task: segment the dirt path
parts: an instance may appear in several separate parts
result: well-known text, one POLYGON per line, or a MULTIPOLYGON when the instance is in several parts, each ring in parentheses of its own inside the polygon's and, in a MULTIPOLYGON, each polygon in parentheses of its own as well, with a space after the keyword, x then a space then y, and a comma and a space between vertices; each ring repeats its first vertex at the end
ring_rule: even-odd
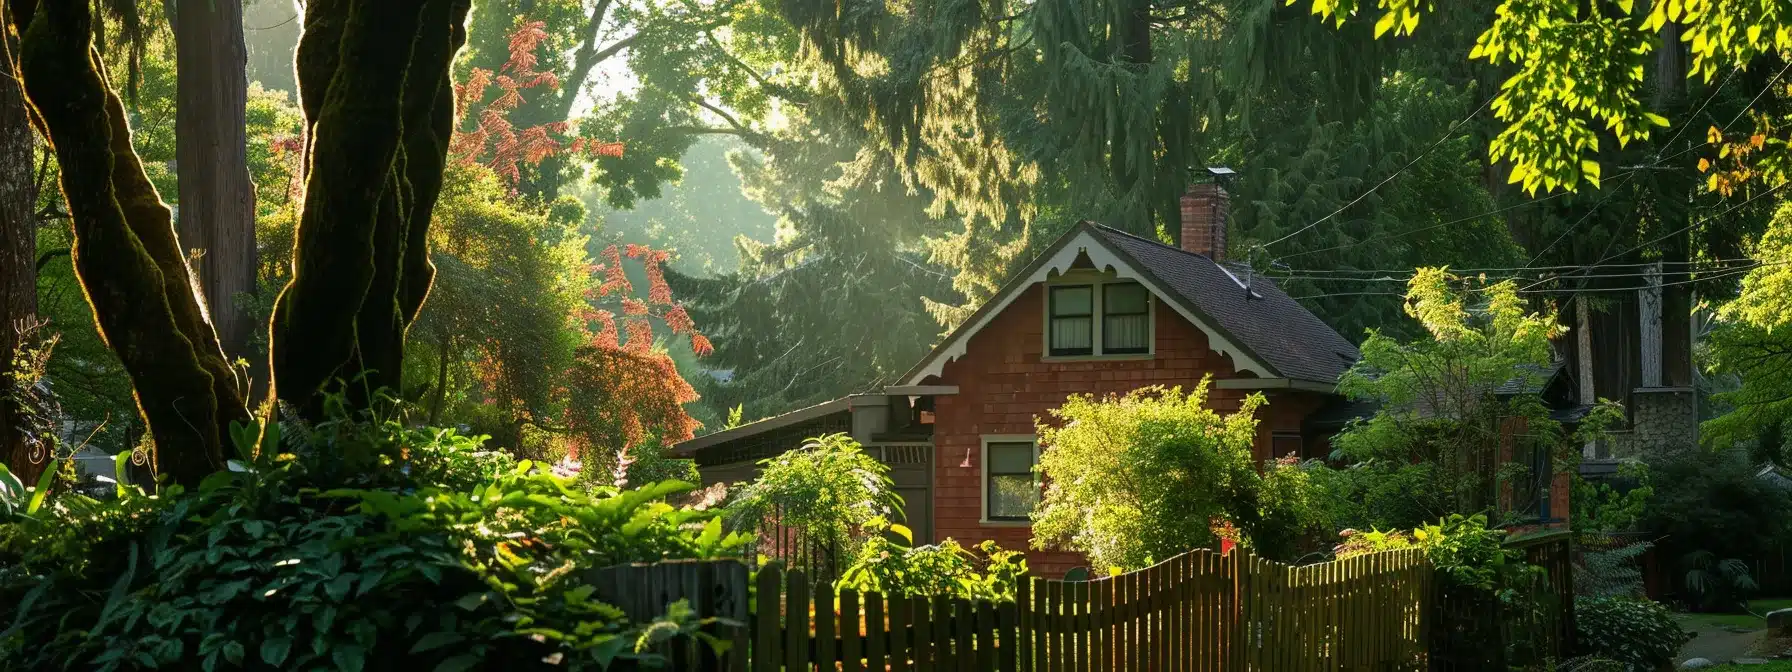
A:
POLYGON ((1723 629, 1696 629, 1696 636, 1683 647, 1676 659, 1676 663, 1695 658, 1704 658, 1717 663, 1724 663, 1740 657, 1748 657, 1753 646, 1758 640, 1763 630, 1757 630, 1741 633, 1733 632, 1723 629))

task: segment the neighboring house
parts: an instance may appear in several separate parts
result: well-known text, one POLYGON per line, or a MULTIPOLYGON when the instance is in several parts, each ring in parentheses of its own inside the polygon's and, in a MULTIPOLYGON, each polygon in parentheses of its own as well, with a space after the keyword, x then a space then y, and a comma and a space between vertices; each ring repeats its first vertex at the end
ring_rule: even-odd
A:
MULTIPOLYGON (((847 431, 889 465, 918 542, 952 537, 968 545, 990 538, 1008 548, 1027 548, 1031 535, 1026 517, 1039 496, 1037 487, 1003 487, 1034 482, 1036 420, 1074 393, 1124 393, 1150 384, 1193 388, 1208 374, 1215 380, 1208 402, 1219 412, 1231 412, 1251 392, 1266 394, 1256 448, 1258 457, 1325 455, 1338 425, 1315 426, 1307 421, 1316 411, 1336 402, 1336 379, 1360 356, 1353 345, 1266 279, 1224 260, 1227 195, 1216 185, 1197 185, 1183 197, 1182 249, 1091 223, 1081 223, 1055 242, 905 375, 898 384, 685 441, 675 451, 695 458, 706 482, 750 480, 757 461, 796 446, 807 437, 847 431)), ((1046 576, 1084 564, 1075 553, 1029 551, 1030 566, 1046 576)))
MULTIPOLYGON (((1038 500, 1036 423, 1073 394, 1121 394, 1149 385, 1196 387, 1205 375, 1214 378, 1207 403, 1218 412, 1232 412, 1252 392, 1266 395, 1254 451, 1258 460, 1295 454, 1305 458, 1328 457, 1333 434, 1374 407, 1349 403, 1334 392, 1339 377, 1360 357, 1357 348, 1268 280, 1224 259, 1227 195, 1217 185, 1197 185, 1182 198, 1181 249, 1086 221, 1063 235, 893 385, 689 440, 674 450, 695 460, 707 483, 751 480, 759 460, 798 446, 807 437, 847 431, 889 466, 917 543, 952 537, 968 546, 987 539, 1013 550, 1030 547, 1028 515, 1038 500)), ((1038 574, 1051 577, 1085 564, 1079 553, 1028 550, 1029 565, 1038 574)), ((1536 492, 1543 510, 1564 518, 1567 487, 1558 488, 1562 506, 1550 507, 1547 491, 1536 492)), ((1549 377, 1550 387, 1560 389, 1559 368, 1549 377)))

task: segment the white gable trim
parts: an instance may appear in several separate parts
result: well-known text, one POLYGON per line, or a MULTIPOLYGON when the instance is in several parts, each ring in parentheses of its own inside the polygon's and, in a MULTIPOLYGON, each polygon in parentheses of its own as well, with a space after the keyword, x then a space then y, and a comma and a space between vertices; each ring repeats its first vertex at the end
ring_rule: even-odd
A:
POLYGON ((1022 282, 1013 284, 1003 293, 992 298, 993 309, 982 312, 973 323, 962 325, 947 340, 929 353, 923 363, 903 384, 917 385, 930 376, 939 376, 947 363, 963 356, 972 337, 1004 311, 1028 288, 1046 281, 1055 273, 1061 274, 1070 271, 1079 254, 1086 254, 1097 270, 1114 273, 1117 277, 1136 280, 1148 288, 1158 300, 1171 308, 1206 335, 1211 350, 1231 359, 1237 372, 1254 372, 1261 377, 1276 377, 1274 371, 1252 358, 1218 331, 1186 309, 1180 301, 1168 299, 1171 295, 1151 278, 1131 266, 1097 237, 1085 230, 1080 231, 1022 282))

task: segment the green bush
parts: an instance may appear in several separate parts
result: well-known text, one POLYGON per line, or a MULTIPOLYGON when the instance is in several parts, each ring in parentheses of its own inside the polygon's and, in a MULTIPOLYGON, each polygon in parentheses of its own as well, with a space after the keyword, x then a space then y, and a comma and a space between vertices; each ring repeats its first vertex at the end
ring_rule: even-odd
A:
POLYGON ((758 479, 737 490, 727 508, 729 519, 744 530, 773 520, 800 535, 795 544, 808 545, 814 549, 838 549, 843 556, 854 556, 867 535, 864 528, 871 522, 900 510, 902 499, 895 491, 886 465, 862 451, 860 444, 843 433, 811 438, 803 446, 759 462, 761 469, 758 479))
POLYGON ((897 534, 912 543, 912 535, 906 527, 889 523, 880 518, 871 521, 866 530, 872 536, 861 546, 855 559, 836 583, 838 588, 905 597, 949 596, 964 599, 1010 602, 1015 599, 1016 586, 1027 571, 1023 553, 1003 550, 990 540, 977 546, 987 559, 982 561, 950 538, 938 544, 914 547, 895 541, 886 532, 897 534))
POLYGON ((1254 414, 1267 401, 1259 394, 1245 398, 1234 413, 1222 415, 1207 405, 1212 380, 1206 379, 1186 394, 1180 387, 1146 387, 1121 395, 1074 395, 1037 424, 1042 451, 1037 469, 1047 482, 1043 499, 1031 513, 1034 548, 1060 547, 1085 553, 1095 567, 1137 569, 1191 550, 1217 547, 1216 523, 1230 523, 1242 533, 1242 544, 1261 556, 1287 561, 1299 555, 1301 539, 1327 522, 1317 488, 1308 472, 1318 467, 1291 458, 1258 464, 1252 451, 1259 424, 1254 414))
POLYGON ((1595 656, 1620 663, 1633 672, 1647 672, 1672 663, 1681 646, 1693 637, 1681 629, 1668 610, 1659 604, 1643 599, 1611 597, 1580 597, 1575 600, 1575 614, 1577 655, 1595 656))
POLYGON ((1367 531, 1345 530, 1341 532, 1342 542, 1333 549, 1336 559, 1343 559, 1369 553, 1416 547, 1422 549, 1434 568, 1454 584, 1488 591, 1509 602, 1520 597, 1519 593, 1530 585, 1526 582, 1535 576, 1539 569, 1524 562, 1521 553, 1504 547, 1507 531, 1487 528, 1485 516, 1452 514, 1436 523, 1415 528, 1409 533, 1398 531, 1367 531))
POLYGON ((652 643, 694 633, 698 624, 680 604, 653 622, 633 622, 579 581, 583 571, 621 563, 724 556, 745 546, 745 536, 724 533, 716 513, 672 507, 663 498, 692 487, 683 483, 657 483, 630 490, 576 488, 530 463, 479 450, 480 440, 446 430, 412 429, 395 422, 330 421, 289 438, 290 453, 281 451, 277 430, 257 447, 252 429, 237 432, 240 460, 189 492, 170 487, 155 497, 132 492, 108 502, 68 494, 0 529, 0 635, 0 669, 419 669, 532 669, 551 662, 556 669, 632 668, 662 663, 647 651, 652 643))

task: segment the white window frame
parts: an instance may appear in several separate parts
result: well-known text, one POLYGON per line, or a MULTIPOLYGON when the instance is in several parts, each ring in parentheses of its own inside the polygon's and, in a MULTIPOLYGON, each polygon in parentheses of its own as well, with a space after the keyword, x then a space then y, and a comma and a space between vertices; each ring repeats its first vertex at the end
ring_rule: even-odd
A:
MULTIPOLYGON (((1033 463, 1037 469, 1041 452, 1037 436, 1033 434, 993 434, 981 436, 979 468, 979 516, 980 524, 993 527, 1030 527, 1031 520, 991 520, 989 514, 989 446, 993 443, 1030 443, 1033 447, 1033 463)), ((1043 495, 1043 483, 1036 469, 1034 475, 1034 486, 1041 489, 1041 498, 1043 495)))
POLYGON ((1042 362, 1150 360, 1156 357, 1157 296, 1143 283, 1131 278, 1120 278, 1112 273, 1100 273, 1088 270, 1072 270, 1043 283, 1041 320, 1043 325, 1042 336, 1042 362), (1104 304, 1105 286, 1112 284, 1135 284, 1144 288, 1147 298, 1147 350, 1143 353, 1103 354, 1103 334, 1105 323, 1104 304), (1051 330, 1052 311, 1051 294, 1053 287, 1088 286, 1092 288, 1091 340, 1091 355, 1052 355, 1051 330))

